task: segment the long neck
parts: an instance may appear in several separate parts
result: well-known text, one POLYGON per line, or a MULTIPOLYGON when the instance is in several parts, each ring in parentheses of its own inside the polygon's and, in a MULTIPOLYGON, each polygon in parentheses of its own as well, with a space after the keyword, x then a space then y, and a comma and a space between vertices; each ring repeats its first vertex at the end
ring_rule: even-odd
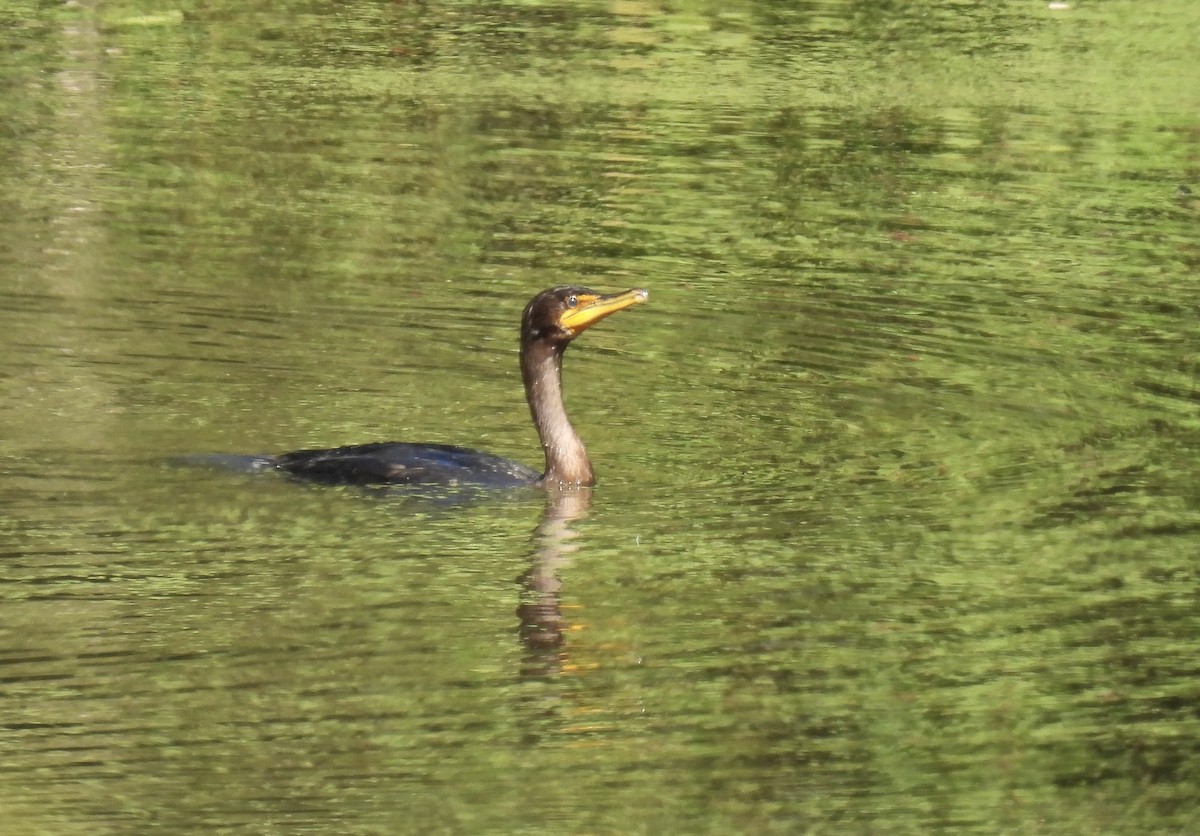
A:
POLYGON ((542 342, 533 342, 521 347, 521 368, 527 398, 545 455, 546 468, 541 481, 545 484, 590 485, 595 481, 589 458, 582 442, 569 420, 563 403, 561 377, 563 348, 542 342))

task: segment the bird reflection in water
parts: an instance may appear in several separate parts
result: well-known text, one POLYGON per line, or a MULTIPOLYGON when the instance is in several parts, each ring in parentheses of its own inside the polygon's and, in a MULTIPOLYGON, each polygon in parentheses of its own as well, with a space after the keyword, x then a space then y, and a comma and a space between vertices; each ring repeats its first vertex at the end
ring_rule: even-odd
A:
POLYGON ((562 649, 569 626, 563 617, 561 601, 562 580, 559 573, 579 547, 575 541, 579 534, 572 524, 586 516, 591 503, 591 489, 577 488, 550 493, 543 517, 536 530, 535 539, 536 550, 528 570, 520 577, 521 597, 517 612, 520 621, 519 634, 526 651, 522 676, 532 678, 551 676, 561 672, 564 656, 562 649))
POLYGON ((564 286, 548 289, 533 297, 523 311, 520 334, 520 364, 526 397, 546 462, 541 473, 509 459, 466 448, 441 444, 386 442, 303 450, 277 455, 206 455, 185 457, 180 461, 248 472, 279 472, 311 482, 370 486, 445 508, 468 504, 509 489, 544 488, 548 504, 536 534, 536 554, 521 581, 522 593, 518 611, 521 639, 528 652, 525 675, 544 676, 561 672, 566 624, 562 616, 560 571, 575 548, 572 523, 586 515, 595 479, 591 461, 564 408, 561 379, 563 353, 574 338, 609 315, 646 301, 649 293, 641 288, 608 295, 585 288, 564 286))

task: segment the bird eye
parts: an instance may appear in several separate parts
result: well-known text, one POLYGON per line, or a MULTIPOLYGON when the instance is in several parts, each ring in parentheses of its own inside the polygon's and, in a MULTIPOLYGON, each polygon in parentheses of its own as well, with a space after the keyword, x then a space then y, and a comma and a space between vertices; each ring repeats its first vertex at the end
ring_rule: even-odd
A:
POLYGON ((566 299, 566 304, 568 308, 576 308, 578 301, 576 295, 571 295, 566 299))

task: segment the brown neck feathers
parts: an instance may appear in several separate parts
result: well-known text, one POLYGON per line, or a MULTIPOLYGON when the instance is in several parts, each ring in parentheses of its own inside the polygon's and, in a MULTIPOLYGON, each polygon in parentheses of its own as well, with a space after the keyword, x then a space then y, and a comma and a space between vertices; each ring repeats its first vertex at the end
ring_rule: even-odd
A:
POLYGON ((527 398, 545 455, 546 468, 541 481, 547 485, 591 485, 594 481, 594 474, 585 447, 567 416, 562 396, 561 373, 562 357, 565 347, 538 341, 521 348, 521 367, 527 398))

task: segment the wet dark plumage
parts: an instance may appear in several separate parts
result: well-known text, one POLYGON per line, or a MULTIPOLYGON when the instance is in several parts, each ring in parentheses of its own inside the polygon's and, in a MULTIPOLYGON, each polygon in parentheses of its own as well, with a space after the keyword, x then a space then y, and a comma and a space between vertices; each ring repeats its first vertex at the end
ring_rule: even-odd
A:
POLYGON ((271 459, 272 466, 295 476, 325 483, 353 483, 362 484, 399 483, 419 485, 464 483, 484 486, 511 487, 536 484, 540 477, 539 473, 516 462, 483 452, 453 445, 394 442, 384 442, 339 447, 325 450, 305 450, 282 454, 271 459))

